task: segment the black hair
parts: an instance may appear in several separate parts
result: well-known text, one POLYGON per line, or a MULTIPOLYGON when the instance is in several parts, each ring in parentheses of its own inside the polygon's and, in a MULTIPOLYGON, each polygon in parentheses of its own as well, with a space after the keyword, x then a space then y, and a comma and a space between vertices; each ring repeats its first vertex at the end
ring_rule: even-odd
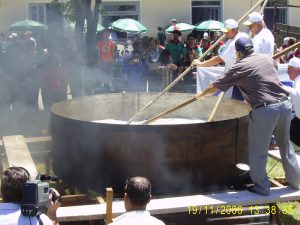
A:
POLYGON ((195 35, 192 33, 190 33, 187 37, 187 39, 191 37, 194 38, 195 38, 195 35))
POLYGON ((1 191, 3 199, 4 202, 17 203, 21 203, 22 197, 22 190, 25 183, 29 180, 30 180, 30 175, 28 171, 25 168, 21 167, 8 167, 3 173, 1 184, 1 191))
POLYGON ((170 55, 171 55, 169 51, 165 49, 160 53, 159 60, 159 61, 162 65, 166 65, 171 63, 170 59, 170 55))
POLYGON ((149 202, 151 195, 151 184, 149 180, 145 177, 130 177, 126 182, 125 189, 124 187, 124 192, 127 194, 132 205, 139 206, 144 206, 149 202))

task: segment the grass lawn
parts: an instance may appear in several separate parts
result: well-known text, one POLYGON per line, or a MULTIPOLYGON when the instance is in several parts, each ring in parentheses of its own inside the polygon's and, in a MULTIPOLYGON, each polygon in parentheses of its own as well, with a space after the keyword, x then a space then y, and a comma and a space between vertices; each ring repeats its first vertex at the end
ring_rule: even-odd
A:
MULTIPOLYGON (((282 225, 299 225, 300 223, 300 203, 296 201, 294 202, 286 202, 278 203, 277 205, 279 208, 280 212, 279 217, 282 225)), ((281 163, 269 158, 267 164, 267 173, 270 178, 280 177, 284 177, 285 175, 281 163)), ((300 153, 297 148, 297 154, 300 154, 300 153)))

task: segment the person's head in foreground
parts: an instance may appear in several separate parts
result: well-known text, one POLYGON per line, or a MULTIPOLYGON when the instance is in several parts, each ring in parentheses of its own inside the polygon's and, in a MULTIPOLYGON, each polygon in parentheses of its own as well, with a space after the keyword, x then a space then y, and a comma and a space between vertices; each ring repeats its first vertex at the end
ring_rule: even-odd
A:
POLYGON ((124 190, 124 202, 126 211, 141 210, 145 210, 147 205, 150 201, 151 195, 151 184, 149 180, 145 177, 130 177, 126 182, 126 184, 124 190))
POLYGON ((236 53, 237 57, 237 61, 239 61, 246 57, 254 52, 253 45, 251 39, 244 37, 240 37, 242 38, 237 39, 235 43, 236 53))
POLYGON ((21 203, 22 197, 22 190, 24 186, 25 183, 29 180, 30 180, 30 175, 28 171, 25 168, 21 167, 8 167, 3 173, 1 184, 1 191, 3 199, 4 202, 17 203, 21 203))

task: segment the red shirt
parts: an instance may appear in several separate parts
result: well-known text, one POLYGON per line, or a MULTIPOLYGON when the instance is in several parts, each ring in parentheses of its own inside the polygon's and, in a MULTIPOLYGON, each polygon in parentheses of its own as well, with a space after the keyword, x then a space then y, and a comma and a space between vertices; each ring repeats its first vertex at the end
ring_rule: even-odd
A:
POLYGON ((99 50, 99 56, 101 61, 104 62, 112 62, 114 58, 114 50, 116 47, 115 43, 109 40, 110 41, 101 41, 97 43, 97 46, 99 50))

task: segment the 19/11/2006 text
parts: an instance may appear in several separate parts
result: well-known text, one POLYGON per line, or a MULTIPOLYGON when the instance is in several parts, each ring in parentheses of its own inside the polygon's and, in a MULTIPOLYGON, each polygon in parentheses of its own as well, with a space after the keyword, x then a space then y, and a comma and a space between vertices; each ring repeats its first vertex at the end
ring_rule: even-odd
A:
MULTIPOLYGON (((188 206, 188 215, 198 215, 202 214, 207 215, 218 215, 216 214, 223 215, 239 215, 243 214, 244 210, 244 208, 240 205, 225 205, 213 206, 209 206, 205 205, 207 206, 188 206)), ((285 214, 292 215, 295 213, 293 207, 291 206, 284 207, 281 211, 274 205, 270 206, 266 206, 264 210, 260 210, 260 206, 249 206, 247 210, 248 214, 252 215, 263 214, 274 215, 280 212, 280 213, 285 214)))

